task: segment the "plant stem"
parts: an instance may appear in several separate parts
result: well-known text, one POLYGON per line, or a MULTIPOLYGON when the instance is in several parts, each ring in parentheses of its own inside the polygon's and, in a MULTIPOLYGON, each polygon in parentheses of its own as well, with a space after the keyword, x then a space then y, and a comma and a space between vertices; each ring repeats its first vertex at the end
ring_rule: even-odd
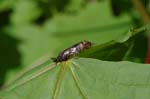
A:
POLYGON ((57 99, 61 85, 63 79, 66 69, 67 65, 67 61, 65 62, 64 63, 60 71, 60 74, 59 74, 57 82, 55 88, 54 92, 53 97, 52 99, 57 99))
MULTIPOLYGON (((146 11, 144 7, 144 6, 140 0, 132 0, 132 2, 134 6, 140 14, 142 18, 143 23, 146 24, 150 24, 150 19, 147 12, 146 11)), ((147 54, 146 58, 145 63, 150 63, 150 31, 148 30, 147 29, 148 37, 148 47, 147 54)))

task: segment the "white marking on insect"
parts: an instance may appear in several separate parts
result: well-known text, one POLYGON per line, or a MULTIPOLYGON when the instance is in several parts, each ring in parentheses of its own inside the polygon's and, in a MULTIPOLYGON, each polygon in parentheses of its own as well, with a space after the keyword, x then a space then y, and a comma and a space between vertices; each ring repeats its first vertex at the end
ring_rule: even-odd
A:
POLYGON ((71 52, 76 52, 76 48, 71 48, 71 52))

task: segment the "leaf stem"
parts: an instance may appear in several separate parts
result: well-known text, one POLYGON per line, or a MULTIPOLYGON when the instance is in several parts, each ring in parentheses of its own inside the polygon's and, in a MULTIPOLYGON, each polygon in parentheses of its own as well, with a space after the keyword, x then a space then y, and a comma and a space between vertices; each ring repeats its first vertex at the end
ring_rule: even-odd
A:
POLYGON ((59 75, 56 83, 54 92, 53 97, 52 99, 57 99, 58 94, 60 90, 61 85, 65 72, 67 66, 67 62, 64 62, 64 63, 60 71, 60 74, 59 75))
MULTIPOLYGON (((34 74, 29 78, 27 79, 15 86, 9 88, 11 89, 16 88, 14 87, 22 85, 34 79, 44 73, 52 69, 57 65, 53 64, 49 64, 51 65, 47 65, 46 68, 44 68, 40 70, 35 74, 34 74)), ((5 88, 11 85, 10 83, 10 85, 3 87, 5 88)), ((14 83, 13 81, 12 85, 14 83)))
POLYGON ((83 98, 84 99, 88 99, 85 94, 84 94, 82 89, 81 88, 78 80, 72 66, 70 66, 70 69, 72 73, 72 75, 79 90, 83 98))
MULTIPOLYGON (((132 0, 132 2, 134 6, 137 10, 141 16, 142 17, 141 20, 142 20, 144 24, 150 24, 150 18, 147 12, 146 11, 144 6, 140 0, 132 0)), ((150 54, 149 56, 150 46, 150 30, 147 30, 148 36, 148 50, 147 55, 149 59, 150 54)))
POLYGON ((35 68, 36 67, 37 67, 45 63, 45 62, 49 62, 49 58, 50 60, 49 55, 46 55, 42 57, 35 61, 31 64, 25 67, 28 67, 24 69, 18 73, 11 79, 7 82, 6 83, 5 85, 4 83, 4 87, 9 85, 15 81, 20 78, 27 72, 35 68))

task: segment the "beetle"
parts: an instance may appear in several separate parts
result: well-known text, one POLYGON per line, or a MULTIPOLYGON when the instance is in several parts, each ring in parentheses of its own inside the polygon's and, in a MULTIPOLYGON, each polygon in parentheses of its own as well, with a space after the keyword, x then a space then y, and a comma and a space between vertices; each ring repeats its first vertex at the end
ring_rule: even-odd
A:
POLYGON ((57 63, 61 62, 66 61, 77 55, 81 52, 85 50, 90 48, 92 45, 93 44, 89 41, 85 40, 83 41, 82 41, 73 45, 70 47, 66 49, 59 53, 57 57, 55 58, 50 58, 54 61, 53 62, 57 63))

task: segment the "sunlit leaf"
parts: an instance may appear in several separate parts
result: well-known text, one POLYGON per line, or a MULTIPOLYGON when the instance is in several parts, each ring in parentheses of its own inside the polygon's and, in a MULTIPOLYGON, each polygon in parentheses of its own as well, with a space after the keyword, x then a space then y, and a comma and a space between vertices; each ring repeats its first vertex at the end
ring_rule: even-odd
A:
POLYGON ((102 61, 94 59, 82 58, 77 58, 79 59, 74 59, 69 61, 65 63, 60 64, 55 67, 49 62, 46 63, 29 71, 9 86, 2 92, 0 93, 0 97, 3 99, 38 99, 84 99, 82 98, 91 99, 137 99, 141 98, 148 99, 150 98, 149 91, 150 93, 149 82, 149 77, 150 65, 134 63, 125 61, 123 62, 114 62, 102 61))

